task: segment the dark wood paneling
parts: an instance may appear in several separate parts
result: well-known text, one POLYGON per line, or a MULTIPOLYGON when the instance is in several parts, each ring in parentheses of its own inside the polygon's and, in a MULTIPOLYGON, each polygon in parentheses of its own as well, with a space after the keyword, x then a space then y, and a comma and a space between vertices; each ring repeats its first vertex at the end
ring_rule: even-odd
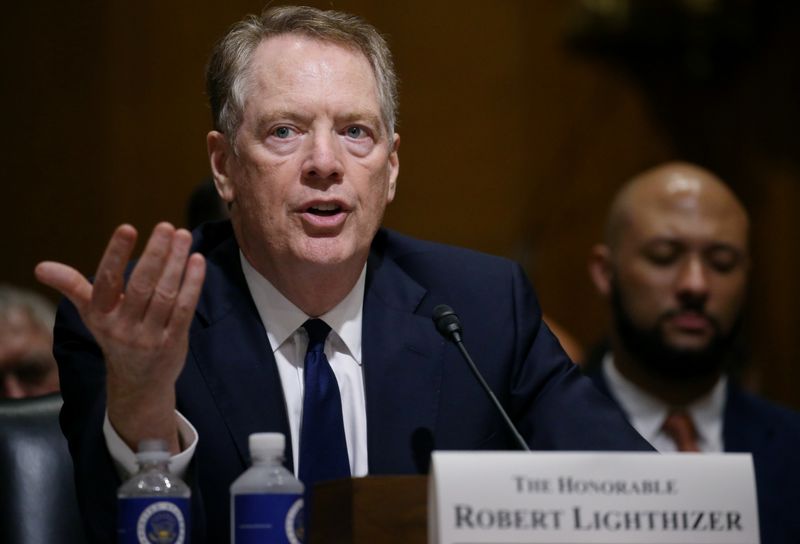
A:
MULTIPOLYGON (((607 313, 590 286, 584 265, 590 245, 599 239, 606 207, 618 186, 641 169, 671 158, 694 159, 720 172, 744 198, 754 217, 753 239, 756 258, 748 333, 759 385, 769 396, 798 407, 798 326, 796 281, 798 216, 797 91, 797 52, 796 18, 774 25, 731 76, 718 85, 696 88, 634 70, 618 59, 585 55, 566 45, 576 4, 559 0, 445 3, 416 0, 389 2, 324 0, 310 3, 361 13, 390 36, 401 78, 401 173, 398 195, 387 216, 388 225, 416 235, 522 259, 537 284, 546 312, 588 346, 603 334, 607 313)), ((14 4, 2 23, 4 131, 2 141, 5 195, 3 280, 34 287, 32 268, 41 258, 59 259, 91 272, 114 225, 127 221, 148 232, 159 219, 183 224, 187 194, 208 173, 204 141, 210 123, 203 93, 203 68, 212 43, 242 14, 260 10, 260 1, 44 2, 14 4)))

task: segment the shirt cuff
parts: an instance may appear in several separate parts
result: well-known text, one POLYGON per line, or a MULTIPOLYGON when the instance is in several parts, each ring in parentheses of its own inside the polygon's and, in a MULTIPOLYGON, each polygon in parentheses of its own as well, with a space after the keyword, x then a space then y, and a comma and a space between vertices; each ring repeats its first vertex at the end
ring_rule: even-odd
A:
MULTIPOLYGON (((135 454, 121 438, 111 424, 106 411, 103 426, 103 432, 107 447, 113 460, 118 474, 123 481, 128 479, 138 471, 138 465, 135 454)), ((196 429, 182 414, 176 410, 178 433, 181 452, 171 457, 169 463, 170 473, 180 479, 185 480, 185 476, 197 446, 198 436, 196 429)))

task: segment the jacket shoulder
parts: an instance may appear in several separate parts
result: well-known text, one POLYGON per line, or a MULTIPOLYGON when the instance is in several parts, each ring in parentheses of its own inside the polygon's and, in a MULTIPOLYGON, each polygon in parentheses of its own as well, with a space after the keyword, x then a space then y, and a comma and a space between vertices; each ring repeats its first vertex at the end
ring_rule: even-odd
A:
POLYGON ((793 436, 796 440, 800 441, 800 412, 774 402, 744 390, 739 385, 731 384, 729 391, 728 408, 738 414, 745 411, 750 413, 752 417, 779 428, 789 436, 793 436))
POLYGON ((388 229, 381 229, 376 236, 373 245, 373 252, 392 260, 412 276, 416 275, 429 276, 437 273, 446 275, 449 280, 456 278, 483 278, 499 274, 507 277, 510 271, 521 269, 518 263, 506 258, 487 254, 474 250, 456 246, 413 238, 388 229))

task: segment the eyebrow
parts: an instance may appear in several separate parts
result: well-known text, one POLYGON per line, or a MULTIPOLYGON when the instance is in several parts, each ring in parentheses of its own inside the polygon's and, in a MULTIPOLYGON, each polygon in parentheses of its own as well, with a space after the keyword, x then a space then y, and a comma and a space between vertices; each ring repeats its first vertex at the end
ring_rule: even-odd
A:
POLYGON ((362 122, 373 125, 377 127, 382 127, 381 117, 370 112, 360 112, 356 111, 339 117, 338 119, 345 123, 362 122))
MULTIPOLYGON (((730 242, 717 240, 702 244, 702 252, 715 251, 730 251, 740 255, 746 254, 746 248, 741 247, 730 242)), ((660 236, 647 241, 643 246, 645 248, 652 248, 656 246, 663 245, 686 247, 690 247, 693 245, 680 238, 660 236)))
POLYGON ((308 124, 311 116, 288 110, 275 110, 266 113, 260 116, 256 125, 257 132, 260 133, 266 130, 267 126, 279 120, 285 120, 302 124, 308 124))
POLYGON ((705 249, 706 252, 713 252, 724 251, 731 252, 739 256, 743 256, 746 254, 746 250, 743 248, 735 246, 725 242, 716 242, 711 244, 707 247, 705 249))

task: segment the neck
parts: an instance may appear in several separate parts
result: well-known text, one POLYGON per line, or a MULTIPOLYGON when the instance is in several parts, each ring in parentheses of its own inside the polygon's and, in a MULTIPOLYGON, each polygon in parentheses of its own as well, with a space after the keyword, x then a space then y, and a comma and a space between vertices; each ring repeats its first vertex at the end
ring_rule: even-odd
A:
POLYGON ((626 350, 616 336, 611 342, 615 368, 623 376, 645 392, 671 406, 686 406, 708 394, 719 380, 721 373, 715 372, 705 376, 688 379, 671 379, 654 373, 647 364, 640 361, 626 350))
POLYGON ((263 276, 286 298, 310 317, 319 317, 332 309, 348 295, 356 284, 362 272, 366 259, 354 259, 350 262, 327 265, 312 265, 303 263, 293 266, 285 262, 275 267, 273 262, 258 262, 245 253, 245 257, 256 270, 263 276))

